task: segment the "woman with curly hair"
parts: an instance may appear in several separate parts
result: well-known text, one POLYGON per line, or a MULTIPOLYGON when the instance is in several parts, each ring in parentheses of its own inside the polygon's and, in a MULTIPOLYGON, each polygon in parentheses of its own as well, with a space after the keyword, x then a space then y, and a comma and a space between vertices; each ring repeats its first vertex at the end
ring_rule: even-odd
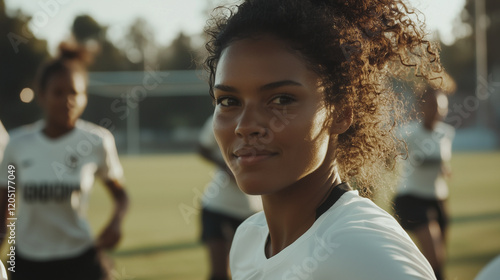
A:
POLYGON ((205 62, 209 75, 210 92, 216 103, 213 130, 226 162, 233 173, 240 188, 246 193, 262 197, 264 211, 249 218, 238 228, 230 252, 230 268, 234 279, 435 279, 430 265, 398 223, 387 213, 366 198, 371 190, 381 184, 382 171, 387 168, 387 155, 397 153, 399 144, 393 132, 394 126, 401 118, 402 102, 390 87, 391 77, 405 77, 412 75, 434 80, 441 70, 437 51, 424 37, 423 29, 410 9, 400 0, 248 0, 233 8, 220 8, 207 27, 209 55, 205 62))

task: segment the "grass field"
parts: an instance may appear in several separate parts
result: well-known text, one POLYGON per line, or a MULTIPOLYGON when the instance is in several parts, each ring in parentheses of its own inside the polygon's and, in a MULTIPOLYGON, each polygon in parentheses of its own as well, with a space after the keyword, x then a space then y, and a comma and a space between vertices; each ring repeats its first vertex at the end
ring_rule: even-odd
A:
MULTIPOLYGON (((127 180, 126 184, 131 198, 131 207, 124 226, 124 238, 119 248, 111 254, 115 262, 115 279, 154 280, 179 279, 206 279, 208 268, 205 249, 198 243, 199 227, 199 199, 204 187, 209 180, 212 167, 194 154, 129 157, 121 157, 127 180)), ((455 153, 452 164, 454 174, 450 184, 450 193, 449 206, 452 217, 449 240, 449 259, 447 265, 447 275, 450 280, 471 280, 483 266, 495 256, 500 254, 500 152, 490 153, 455 153)), ((100 185, 95 185, 88 216, 96 234, 109 217, 110 209, 108 196, 100 185)), ((389 190, 376 201, 385 207, 392 194, 389 190)))

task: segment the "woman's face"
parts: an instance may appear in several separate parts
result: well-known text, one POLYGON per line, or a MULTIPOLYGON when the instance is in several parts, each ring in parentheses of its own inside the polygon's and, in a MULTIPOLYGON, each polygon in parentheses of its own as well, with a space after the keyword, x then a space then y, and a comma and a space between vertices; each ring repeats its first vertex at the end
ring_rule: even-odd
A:
POLYGON ((448 101, 447 96, 443 93, 439 91, 431 91, 424 94, 423 99, 420 104, 421 104, 421 109, 423 113, 424 123, 431 124, 435 122, 439 121, 445 118, 448 112, 448 101))
POLYGON ((76 122, 83 112, 87 104, 86 83, 84 75, 79 71, 71 71, 70 70, 52 74, 49 78, 46 87, 40 95, 39 94, 40 103, 45 113, 46 120, 48 124, 53 125, 62 129, 72 129, 75 125, 76 122))
POLYGON ((269 37, 258 39, 242 39, 234 42, 224 50, 218 63, 215 77, 214 90, 217 105, 214 114, 214 133, 226 161, 234 174, 238 184, 243 191, 250 194, 273 194, 314 173, 321 173, 320 168, 325 165, 329 167, 333 166, 333 161, 325 161, 327 154, 332 153, 331 136, 331 129, 324 126, 328 116, 319 77, 312 71, 308 69, 304 60, 287 47, 285 42, 269 37))

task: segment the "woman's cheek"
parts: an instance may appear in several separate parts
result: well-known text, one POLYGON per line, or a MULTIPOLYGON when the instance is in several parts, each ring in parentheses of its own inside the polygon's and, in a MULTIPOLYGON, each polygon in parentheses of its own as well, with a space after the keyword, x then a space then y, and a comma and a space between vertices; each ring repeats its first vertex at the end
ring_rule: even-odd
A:
POLYGON ((87 104, 87 95, 85 94, 80 94, 76 97, 75 101, 78 107, 85 107, 87 104))

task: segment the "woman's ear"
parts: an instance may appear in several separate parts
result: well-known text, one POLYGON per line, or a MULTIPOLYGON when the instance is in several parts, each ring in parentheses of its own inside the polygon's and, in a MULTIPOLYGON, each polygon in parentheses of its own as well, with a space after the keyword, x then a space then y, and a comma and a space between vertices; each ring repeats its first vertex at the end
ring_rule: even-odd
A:
POLYGON ((337 134, 335 135, 341 134, 348 130, 351 125, 353 121, 353 112, 351 107, 345 106, 347 107, 343 108, 341 112, 335 114, 333 114, 337 116, 332 120, 331 129, 331 134, 337 134))

